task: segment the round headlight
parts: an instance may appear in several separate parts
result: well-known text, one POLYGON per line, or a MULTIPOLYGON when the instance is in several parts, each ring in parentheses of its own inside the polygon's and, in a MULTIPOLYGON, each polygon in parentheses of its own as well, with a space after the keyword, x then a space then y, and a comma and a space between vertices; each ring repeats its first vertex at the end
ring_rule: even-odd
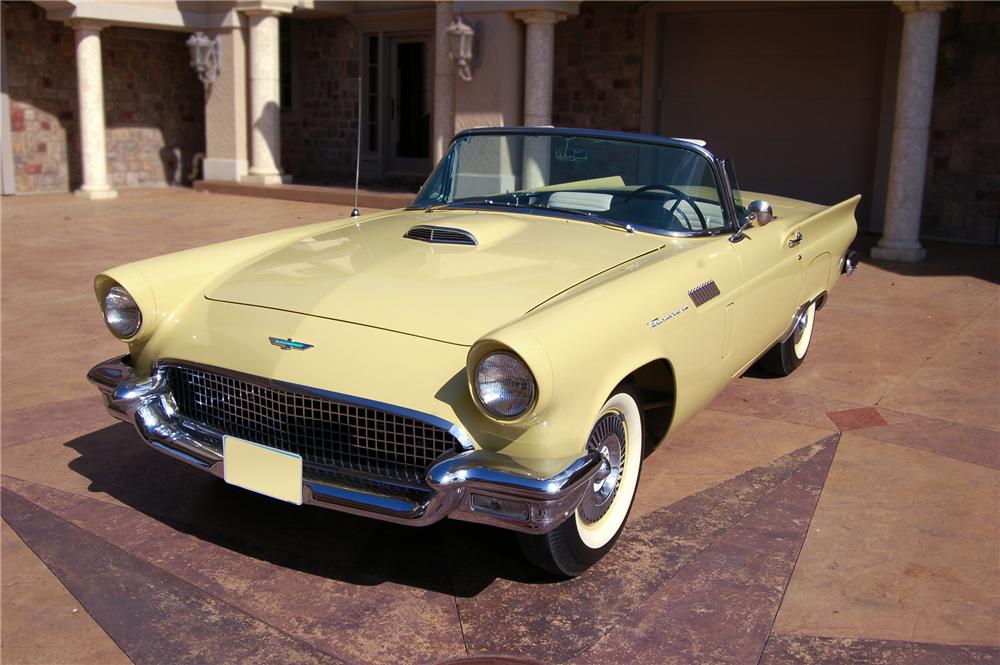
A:
POLYGON ((522 415, 533 405, 536 389, 534 378, 525 364, 517 357, 509 353, 496 352, 487 355, 479 361, 475 371, 474 382, 477 397, 482 407, 493 416, 504 419, 512 419, 522 415))
POLYGON ((120 338, 129 338, 137 333, 142 323, 142 317, 140 309, 132 297, 124 287, 117 285, 110 288, 104 298, 103 306, 106 325, 113 334, 120 338))

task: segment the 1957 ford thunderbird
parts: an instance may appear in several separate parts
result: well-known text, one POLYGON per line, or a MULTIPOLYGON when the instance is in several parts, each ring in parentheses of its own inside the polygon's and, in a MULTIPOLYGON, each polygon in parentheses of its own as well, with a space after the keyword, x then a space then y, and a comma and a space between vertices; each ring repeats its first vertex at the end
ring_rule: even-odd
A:
POLYGON ((448 517, 514 530, 531 561, 559 575, 578 575, 611 550, 629 514, 645 455, 758 360, 778 375, 792 372, 807 356, 816 316, 838 278, 855 270, 856 196, 832 207, 739 191, 731 164, 716 158, 698 141, 599 131, 543 128, 490 128, 460 132, 409 208, 268 233, 119 266, 97 276, 94 287, 109 331, 128 344, 128 354, 99 364, 88 373, 114 416, 133 425, 149 446, 238 486, 295 504, 310 504, 405 524, 426 525, 448 517))

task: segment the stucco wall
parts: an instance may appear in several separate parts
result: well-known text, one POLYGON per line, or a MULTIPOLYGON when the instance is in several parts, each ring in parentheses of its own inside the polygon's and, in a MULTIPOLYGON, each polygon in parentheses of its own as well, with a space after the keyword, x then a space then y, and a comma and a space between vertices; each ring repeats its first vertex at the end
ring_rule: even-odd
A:
POLYGON ((282 163, 285 171, 301 182, 342 182, 353 178, 355 156, 359 31, 344 18, 291 20, 292 84, 291 107, 281 109, 282 163))
MULTIPOLYGON (((204 103, 202 86, 189 67, 184 33, 111 27, 101 31, 109 179, 114 187, 163 185, 172 183, 180 166, 187 172, 193 154, 204 149, 204 103), (174 150, 180 150, 180 165, 174 150)), ((78 187, 81 181, 76 91, 75 41, 72 29, 46 19, 44 11, 32 3, 5 3, 4 24, 6 42, 16 189, 18 193, 65 191, 78 187)))
POLYGON ((641 83, 643 52, 643 31, 638 2, 587 2, 580 5, 580 14, 557 25, 555 41, 555 75, 553 105, 553 124, 563 126, 639 132, 641 108, 641 83))
POLYGON ((960 3, 957 8, 944 12, 938 62, 922 232, 923 236, 991 243, 1000 243, 1000 83, 1000 3, 960 3))
POLYGON ((481 126, 507 126, 522 124, 524 85, 524 24, 506 12, 490 12, 480 13, 469 11, 465 17, 468 21, 479 26, 483 33, 482 42, 484 52, 471 82, 455 77, 455 131, 481 126))

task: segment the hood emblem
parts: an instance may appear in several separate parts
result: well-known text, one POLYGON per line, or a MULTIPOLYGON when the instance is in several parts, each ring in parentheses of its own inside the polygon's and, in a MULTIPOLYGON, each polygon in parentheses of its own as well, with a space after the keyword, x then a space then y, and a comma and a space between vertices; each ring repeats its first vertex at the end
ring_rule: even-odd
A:
POLYGON ((293 340, 290 338, 269 337, 270 344, 284 350, 297 350, 304 351, 314 347, 314 345, 293 340))

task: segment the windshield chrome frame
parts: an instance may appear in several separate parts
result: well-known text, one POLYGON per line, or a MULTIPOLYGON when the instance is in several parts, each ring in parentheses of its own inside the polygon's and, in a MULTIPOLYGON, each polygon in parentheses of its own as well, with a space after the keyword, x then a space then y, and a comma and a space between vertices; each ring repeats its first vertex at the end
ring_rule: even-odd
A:
MULTIPOLYGON (((605 139, 683 149, 694 152, 709 161, 723 208, 725 225, 718 229, 695 231, 671 231, 635 223, 631 224, 635 231, 670 237, 701 237, 726 235, 739 227, 732 189, 723 169, 721 160, 705 147, 684 140, 652 135, 591 129, 535 127, 483 127, 464 130, 455 135, 443 159, 447 158, 458 141, 469 136, 514 135, 543 136, 572 136, 597 139, 605 139)), ((476 209, 476 204, 485 210, 498 210, 551 217, 578 220, 596 223, 594 216, 582 213, 578 215, 572 213, 525 206, 497 204, 493 205, 480 203, 468 205, 469 209, 476 209)), ((434 210, 458 209, 461 205, 460 200, 455 208, 450 208, 448 203, 434 210)), ((415 206, 411 203, 406 210, 424 210, 424 206, 415 206)), ((609 222, 622 223, 609 218, 609 222)))

